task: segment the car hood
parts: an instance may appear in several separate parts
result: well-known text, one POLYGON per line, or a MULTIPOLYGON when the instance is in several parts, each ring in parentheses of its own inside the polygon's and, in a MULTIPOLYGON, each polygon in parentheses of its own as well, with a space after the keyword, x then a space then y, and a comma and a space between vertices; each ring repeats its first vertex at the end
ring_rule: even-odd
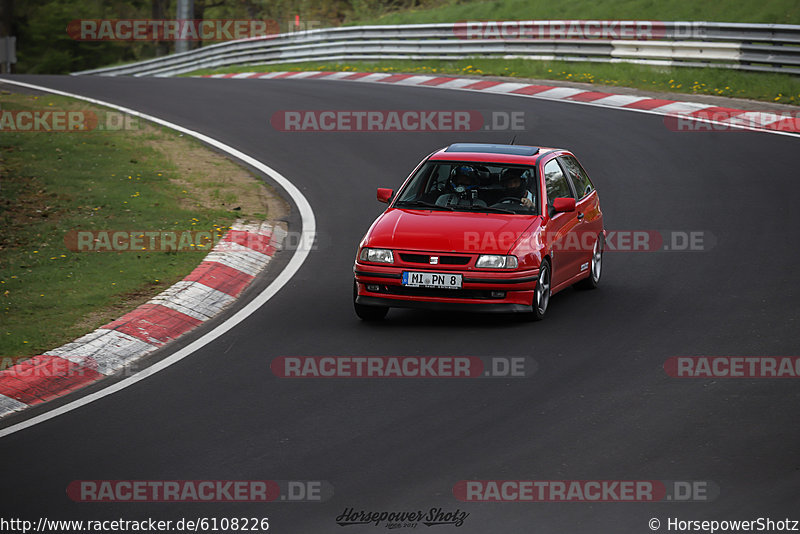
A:
POLYGON ((366 237, 365 246, 407 250, 471 253, 476 252, 506 254, 524 231, 540 223, 541 217, 490 213, 479 213, 437 210, 427 211, 399 209, 389 209, 376 220, 366 237))

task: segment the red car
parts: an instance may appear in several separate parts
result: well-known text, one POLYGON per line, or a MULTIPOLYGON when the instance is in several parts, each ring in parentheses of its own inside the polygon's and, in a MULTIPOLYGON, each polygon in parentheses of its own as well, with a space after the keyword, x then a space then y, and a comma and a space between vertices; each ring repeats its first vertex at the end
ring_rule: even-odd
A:
POLYGON ((514 145, 458 143, 425 157, 395 195, 391 189, 377 189, 378 200, 391 205, 376 219, 359 245, 355 264, 353 297, 356 314, 363 320, 382 320, 390 307, 497 312, 523 312, 534 321, 543 319, 552 295, 571 285, 589 289, 596 288, 600 280, 605 233, 598 195, 590 179, 574 155, 567 150, 514 145))

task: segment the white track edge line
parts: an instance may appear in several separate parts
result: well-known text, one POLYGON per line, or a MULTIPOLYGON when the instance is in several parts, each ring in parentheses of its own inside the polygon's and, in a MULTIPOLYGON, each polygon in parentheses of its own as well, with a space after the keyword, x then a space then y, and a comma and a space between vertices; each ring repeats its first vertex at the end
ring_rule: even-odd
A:
MULTIPOLYGON (((641 113, 662 116, 674 116, 676 113, 664 113, 656 111, 605 105, 599 104, 592 102, 587 102, 558 98, 551 98, 507 92, 488 92, 485 94, 498 95, 502 95, 526 98, 531 98, 549 102, 559 102, 589 106, 597 108, 641 113)), ((787 136, 791 137, 800 138, 800 133, 780 131, 741 125, 735 125, 710 119, 706 119, 694 117, 687 117, 693 121, 714 124, 731 128, 755 132, 760 132, 787 136)), ((461 91, 475 93, 482 93, 483 90, 469 89, 454 87, 431 86, 418 84, 419 85, 397 85, 400 87, 418 87, 430 89, 435 89, 461 91)), ((379 81, 358 79, 352 80, 343 80, 333 79, 332 81, 359 82, 370 84, 377 84, 382 83, 379 81)), ((323 76, 314 80, 327 80, 323 76)), ((395 84, 384 83, 385 86, 391 86, 395 84)), ((673 101, 676 102, 690 102, 688 101, 673 101)))
MULTIPOLYGON (((172 354, 135 374, 100 390, 48 411, 0 430, 0 438, 25 429, 81 407, 126 388, 178 362, 222 335, 240 323, 273 297, 296 273, 309 255, 311 247, 297 249, 288 263, 276 278, 254 299, 222 323, 196 340, 172 354)), ((315 216, 310 204, 297 187, 277 171, 248 155, 213 138, 162 119, 121 106, 84 96, 36 85, 1 78, 0 83, 7 83, 69 97, 112 108, 170 128, 198 139, 254 167, 274 180, 287 192, 298 207, 302 222, 302 231, 315 235, 316 229, 315 216)))

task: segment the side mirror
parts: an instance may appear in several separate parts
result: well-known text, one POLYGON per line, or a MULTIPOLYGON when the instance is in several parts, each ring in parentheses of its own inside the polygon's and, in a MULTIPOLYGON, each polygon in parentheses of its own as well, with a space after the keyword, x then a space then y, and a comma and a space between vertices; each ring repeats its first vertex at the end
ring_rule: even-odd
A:
MULTIPOLYGON (((392 197, 394 193, 392 189, 384 188, 377 188, 377 200, 383 203, 387 203, 388 204, 392 197)), ((573 205, 574 207, 574 200, 573 205)))
POLYGON ((576 202, 574 198, 557 198, 553 200, 552 208, 555 213, 566 212, 572 212, 576 210, 576 202))

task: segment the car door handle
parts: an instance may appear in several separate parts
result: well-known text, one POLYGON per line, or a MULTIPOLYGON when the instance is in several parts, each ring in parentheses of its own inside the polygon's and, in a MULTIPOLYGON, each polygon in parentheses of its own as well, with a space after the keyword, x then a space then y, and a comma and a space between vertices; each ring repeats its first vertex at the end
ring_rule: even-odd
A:
POLYGON ((584 214, 579 212, 577 215, 577 219, 580 220, 584 218, 584 214))

